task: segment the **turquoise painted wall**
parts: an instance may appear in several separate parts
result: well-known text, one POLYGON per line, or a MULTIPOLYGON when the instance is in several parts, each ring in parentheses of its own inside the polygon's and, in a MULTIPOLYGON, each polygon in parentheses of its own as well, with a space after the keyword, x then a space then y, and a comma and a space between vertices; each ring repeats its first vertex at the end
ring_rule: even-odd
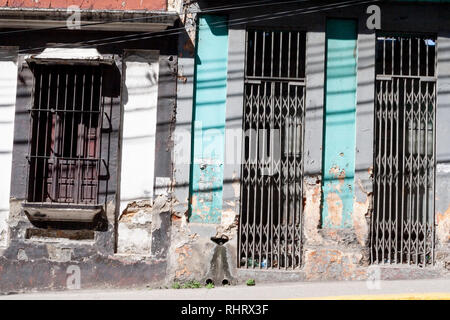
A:
POLYGON ((354 191, 356 115, 357 59, 357 25, 356 20, 328 19, 326 29, 326 72, 325 97, 323 168, 323 197, 322 226, 329 228, 346 228, 352 226, 353 197, 354 191))
POLYGON ((224 162, 224 146, 226 103, 226 97, 228 46, 228 29, 226 16, 204 15, 199 17, 197 34, 193 116, 192 160, 190 186, 190 222, 220 223, 222 206, 223 166, 224 162))

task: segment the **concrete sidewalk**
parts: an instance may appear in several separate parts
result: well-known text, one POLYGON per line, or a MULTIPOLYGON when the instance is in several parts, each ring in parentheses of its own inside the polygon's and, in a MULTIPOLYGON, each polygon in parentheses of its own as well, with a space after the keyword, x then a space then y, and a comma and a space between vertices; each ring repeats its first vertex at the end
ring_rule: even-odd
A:
POLYGON ((71 290, 59 292, 42 292, 8 295, 0 295, 0 300, 36 299, 41 300, 53 299, 58 300, 175 300, 258 300, 285 299, 395 299, 450 299, 450 279, 433 279, 428 280, 386 281, 380 281, 377 289, 377 283, 361 281, 319 282, 277 283, 269 284, 257 284, 253 287, 243 286, 236 286, 218 287, 211 289, 202 288, 198 289, 140 289, 118 290, 111 289, 99 290, 71 290))

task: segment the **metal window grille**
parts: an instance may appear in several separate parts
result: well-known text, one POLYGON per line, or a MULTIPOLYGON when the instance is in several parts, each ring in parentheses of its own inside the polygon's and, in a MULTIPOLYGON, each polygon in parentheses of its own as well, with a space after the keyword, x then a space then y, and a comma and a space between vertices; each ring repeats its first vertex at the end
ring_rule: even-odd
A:
POLYGON ((36 64, 33 69, 34 77, 33 106, 30 110, 30 127, 28 193, 28 202, 79 204, 98 204, 98 192, 100 164, 101 136, 103 117, 102 83, 103 79, 101 66, 87 65, 56 65, 36 64))
POLYGON ((306 33, 296 31, 285 31, 247 30, 246 46, 244 121, 243 161, 241 175, 241 209, 239 233, 238 266, 244 268, 272 269, 276 268, 291 269, 301 267, 301 238, 303 162, 304 109, 305 97, 305 57, 306 33))
POLYGON ((423 266, 434 263, 434 201, 435 179, 435 121, 436 99, 436 37, 412 35, 400 36, 390 36, 376 37, 376 87, 375 134, 374 145, 375 149, 374 188, 374 212, 371 224, 371 263, 390 264, 413 264, 423 266))

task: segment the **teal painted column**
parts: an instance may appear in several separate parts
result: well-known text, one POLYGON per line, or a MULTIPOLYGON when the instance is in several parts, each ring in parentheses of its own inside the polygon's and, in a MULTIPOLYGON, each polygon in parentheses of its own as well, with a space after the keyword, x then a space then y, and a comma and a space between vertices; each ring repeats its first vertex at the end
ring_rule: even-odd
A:
POLYGON ((355 154, 355 138, 357 71, 357 24, 355 20, 333 19, 328 19, 326 29, 326 68, 325 101, 323 165, 323 199, 322 226, 328 228, 346 228, 352 226, 353 197, 354 192, 355 154))
POLYGON ((227 18, 222 16, 204 15, 199 17, 196 50, 195 83, 194 87, 192 160, 190 186, 190 222, 220 223, 222 206, 223 171, 224 157, 224 146, 226 103, 227 67, 228 59, 228 33, 227 18))

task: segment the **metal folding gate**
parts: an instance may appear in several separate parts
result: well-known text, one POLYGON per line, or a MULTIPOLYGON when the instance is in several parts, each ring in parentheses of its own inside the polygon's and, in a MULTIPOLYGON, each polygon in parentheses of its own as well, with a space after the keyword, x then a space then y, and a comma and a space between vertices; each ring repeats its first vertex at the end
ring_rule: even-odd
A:
POLYGON ((243 147, 243 161, 241 173, 241 209, 239 233, 238 266, 244 268, 258 268, 262 269, 275 268, 298 268, 301 263, 301 242, 303 151, 305 89, 305 50, 306 34, 298 31, 248 30, 246 44, 245 90, 243 125, 244 132, 243 147))
POLYGON ((371 263, 390 264, 406 263, 425 266, 434 262, 434 197, 435 175, 435 120, 436 98, 436 38, 428 36, 408 35, 377 36, 376 47, 376 88, 374 157, 374 211, 371 224, 371 263))

